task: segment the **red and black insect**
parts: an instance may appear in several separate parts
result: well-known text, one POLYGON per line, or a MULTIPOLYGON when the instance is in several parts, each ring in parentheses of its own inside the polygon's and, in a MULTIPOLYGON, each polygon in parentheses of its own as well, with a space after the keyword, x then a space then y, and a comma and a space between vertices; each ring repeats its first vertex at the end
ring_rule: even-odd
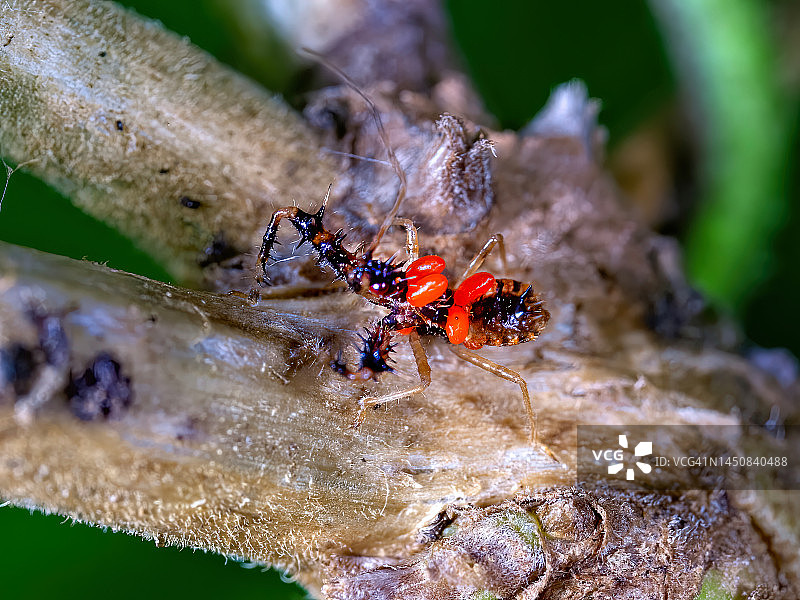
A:
POLYGON ((375 398, 362 398, 357 425, 363 421, 368 407, 413 395, 426 389, 431 381, 431 370, 420 340, 420 335, 437 335, 446 339, 451 350, 463 359, 520 386, 531 428, 531 441, 536 437, 535 418, 526 383, 519 374, 472 351, 485 346, 508 346, 534 340, 551 317, 532 287, 511 279, 495 278, 491 273, 478 271, 490 251, 498 245, 505 267, 505 251, 501 234, 493 235, 471 262, 461 278, 452 286, 444 274, 445 261, 437 255, 418 257, 417 231, 409 219, 395 218, 406 191, 406 178, 390 145, 375 106, 344 74, 336 70, 369 104, 392 164, 402 184, 393 207, 370 245, 351 251, 343 246, 343 232, 330 232, 324 227, 323 218, 328 195, 319 211, 312 214, 295 207, 285 207, 274 212, 264 235, 258 259, 260 285, 267 281, 267 264, 275 244, 280 221, 287 219, 300 234, 300 244, 309 242, 318 255, 320 263, 329 266, 351 291, 389 310, 388 314, 365 332, 358 368, 350 369, 340 356, 332 362, 333 369, 352 380, 374 380, 379 373, 392 371, 389 358, 396 335, 408 335, 420 375, 420 384, 410 389, 375 398), (374 253, 384 234, 392 226, 405 227, 407 260, 403 262, 375 258, 374 253))

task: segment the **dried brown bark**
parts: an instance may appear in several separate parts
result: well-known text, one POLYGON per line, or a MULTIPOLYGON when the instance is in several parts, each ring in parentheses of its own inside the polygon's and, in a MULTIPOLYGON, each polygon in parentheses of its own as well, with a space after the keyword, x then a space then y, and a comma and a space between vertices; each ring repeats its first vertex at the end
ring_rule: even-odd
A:
MULTIPOLYGON (((353 385, 330 372, 328 361, 381 312, 352 294, 297 295, 297 290, 324 286, 328 277, 304 259, 274 266, 272 298, 256 309, 233 297, 169 286, 85 263, 0 245, 0 348, 29 353, 30 375, 6 377, 0 398, 0 493, 6 500, 149 536, 159 543, 188 545, 285 567, 316 593, 338 598, 399 597, 457 598, 613 596, 694 598, 703 584, 776 598, 796 597, 798 523, 791 493, 698 492, 674 494, 575 488, 576 423, 763 424, 774 406, 796 421, 797 382, 786 387, 733 352, 730 330, 703 320, 702 303, 684 283, 674 242, 653 235, 623 210, 615 187, 600 165, 589 105, 573 102, 573 113, 540 120, 527 136, 490 131, 498 157, 475 148, 476 125, 435 129, 440 104, 386 83, 369 86, 412 185, 402 211, 420 224, 423 247, 442 254, 455 273, 493 231, 505 234, 512 277, 537 284, 554 319, 538 342, 485 353, 519 371, 529 383, 539 412, 540 435, 561 463, 527 444, 527 423, 516 387, 457 360, 434 339, 427 345, 435 377, 429 392, 375 411, 359 429, 351 429, 360 396, 407 387, 416 377, 409 349, 400 344, 397 376, 387 375, 377 384, 353 385), (66 382, 96 362, 106 352, 120 365, 116 385, 131 387, 133 400, 88 423, 76 417, 75 393, 65 393, 66 382)), ((322 146, 370 157, 383 155, 370 115, 355 94, 339 87, 316 95, 302 119, 176 38, 107 5, 35 3, 4 8, 0 18, 15 36, 0 58, 10 83, 0 95, 0 105, 15 116, 0 127, 1 147, 17 161, 39 159, 32 169, 155 250, 185 282, 222 291, 250 286, 252 255, 266 216, 292 196, 313 207, 336 172, 329 227, 343 226, 355 241, 370 238, 392 201, 398 184, 391 170, 361 161, 333 161, 322 146), (124 75, 86 63, 98 48, 126 48, 145 35, 149 49, 124 75), (122 131, 89 127, 113 114, 90 93, 70 94, 86 75, 121 107, 122 131), (101 45, 70 50, 55 69, 43 57, 62 44, 68 24, 72 36, 98 31, 101 45), (201 209, 187 209, 179 199, 199 185, 201 209), (164 161, 182 166, 168 183, 157 178, 164 161), (148 106, 127 101, 150 89, 148 106), (175 128, 158 125, 168 106, 175 128), (204 252, 216 240, 226 253, 204 252)), ((397 236, 381 247, 388 254, 403 243, 397 236)))

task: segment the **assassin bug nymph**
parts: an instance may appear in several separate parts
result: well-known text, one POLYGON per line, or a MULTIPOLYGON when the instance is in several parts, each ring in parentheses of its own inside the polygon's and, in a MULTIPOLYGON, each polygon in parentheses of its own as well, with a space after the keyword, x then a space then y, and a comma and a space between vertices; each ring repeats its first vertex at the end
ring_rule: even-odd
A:
POLYGON ((264 234, 258 259, 261 272, 256 279, 263 286, 267 280, 267 264, 274 246, 280 222, 286 218, 300 233, 300 244, 309 242, 318 255, 320 264, 328 265, 350 290, 375 304, 387 308, 389 313, 366 331, 360 351, 360 363, 357 369, 350 369, 340 355, 330 364, 334 370, 352 380, 375 380, 379 373, 392 371, 389 356, 393 348, 392 339, 400 334, 408 336, 418 368, 420 383, 413 388, 375 398, 362 398, 355 427, 363 422, 368 407, 410 396, 425 390, 431 382, 431 372, 420 335, 438 335, 448 340, 450 350, 463 359, 519 386, 530 423, 530 441, 536 443, 535 416, 525 380, 517 373, 473 352, 483 346, 510 346, 535 339, 551 317, 532 287, 510 279, 496 278, 488 272, 477 272, 495 245, 500 251, 504 267, 506 262, 503 238, 499 233, 492 236, 473 259, 458 282, 451 286, 443 273, 446 261, 435 255, 419 257, 417 233, 412 221, 396 217, 406 191, 406 176, 390 145, 377 110, 371 100, 342 72, 314 53, 321 60, 340 75, 364 100, 370 108, 380 136, 401 185, 392 208, 369 246, 361 246, 352 251, 343 246, 344 234, 340 231, 334 233, 324 229, 323 218, 331 187, 320 209, 312 214, 293 206, 275 210, 264 234), (374 251, 391 225, 406 228, 407 262, 374 258, 374 251))

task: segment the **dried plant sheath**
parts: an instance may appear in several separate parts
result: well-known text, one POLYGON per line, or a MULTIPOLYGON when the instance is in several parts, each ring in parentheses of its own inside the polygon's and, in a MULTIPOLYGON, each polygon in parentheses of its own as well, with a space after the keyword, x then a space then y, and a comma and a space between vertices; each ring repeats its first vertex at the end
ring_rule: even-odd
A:
POLYGON ((47 0, 2 2, 0 10, 0 153, 15 162, 32 161, 27 168, 69 196, 78 207, 122 230, 159 259, 181 282, 196 285, 201 281, 200 262, 207 247, 224 244, 228 257, 253 247, 271 208, 295 197, 303 200, 320 197, 335 174, 326 155, 318 155, 318 146, 308 127, 279 99, 230 70, 182 38, 111 3, 47 0))

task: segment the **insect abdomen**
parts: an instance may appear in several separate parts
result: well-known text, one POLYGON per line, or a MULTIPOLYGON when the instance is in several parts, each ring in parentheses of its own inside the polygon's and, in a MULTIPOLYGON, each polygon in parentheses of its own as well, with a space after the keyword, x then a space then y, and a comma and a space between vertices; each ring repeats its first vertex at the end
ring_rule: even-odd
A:
POLYGON ((510 279, 497 279, 495 289, 477 300, 471 305, 470 316, 470 334, 464 343, 466 347, 477 348, 484 345, 499 346, 515 345, 535 339, 548 322, 551 314, 544 308, 542 299, 533 291, 532 286, 510 279))

